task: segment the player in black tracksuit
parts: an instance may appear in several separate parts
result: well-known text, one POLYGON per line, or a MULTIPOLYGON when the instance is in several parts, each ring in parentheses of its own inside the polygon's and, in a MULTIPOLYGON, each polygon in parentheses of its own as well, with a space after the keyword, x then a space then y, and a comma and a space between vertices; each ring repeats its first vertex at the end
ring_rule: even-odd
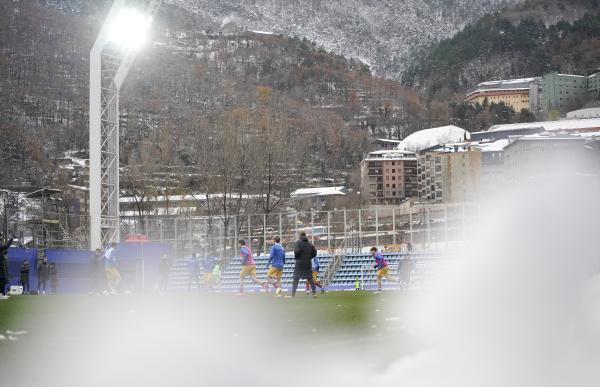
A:
POLYGON ((10 277, 8 269, 8 260, 6 256, 8 248, 10 247, 14 239, 13 235, 5 245, 0 245, 0 294, 6 295, 5 290, 6 286, 9 282, 10 277))
POLYGON ((293 279, 292 296, 295 296, 299 281, 301 278, 305 278, 309 283, 314 297, 316 297, 316 293, 315 284, 312 277, 312 258, 316 257, 317 253, 316 249, 313 244, 311 244, 306 236, 305 232, 300 232, 300 238, 297 242, 294 250, 295 260, 295 265, 293 279))
POLYGON ((20 268, 20 283, 23 288, 23 293, 29 293, 30 290, 29 285, 29 276, 30 268, 29 263, 27 259, 25 259, 22 264, 20 268))
POLYGON ((42 262, 38 263, 37 270, 38 280, 37 287, 37 291, 39 294, 41 289, 43 294, 46 294, 46 286, 49 279, 50 274, 49 269, 50 269, 48 259, 46 255, 44 255, 42 262))

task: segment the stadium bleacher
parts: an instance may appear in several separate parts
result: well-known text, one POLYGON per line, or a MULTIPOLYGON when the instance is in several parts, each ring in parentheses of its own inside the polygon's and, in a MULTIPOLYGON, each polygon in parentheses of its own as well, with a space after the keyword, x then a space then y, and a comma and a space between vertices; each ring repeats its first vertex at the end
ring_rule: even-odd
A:
MULTIPOLYGON (((400 277, 401 283, 393 283, 384 281, 384 288, 418 289, 423 287, 425 280, 431 278, 444 260, 443 256, 439 253, 403 253, 384 253, 393 277, 400 277), (400 265, 400 272, 397 270, 400 265)), ((373 268, 374 261, 370 254, 350 253, 342 256, 342 262, 327 287, 330 290, 353 290, 357 278, 364 289, 376 289, 376 272, 373 268)), ((173 291, 183 291, 188 289, 187 257, 173 262, 170 272, 168 290, 173 291)), ((239 273, 241 269, 240 260, 236 257, 230 261, 226 269, 222 271, 221 282, 216 289, 222 291, 236 291, 239 287, 239 273)), ((285 290, 291 288, 294 263, 293 254, 287 253, 282 280, 282 285, 285 290)), ((268 255, 254 256, 257 267, 258 278, 264 281, 266 277, 268 255)), ((318 257, 321 265, 319 280, 322 280, 323 275, 333 260, 334 255, 319 253, 318 257)), ((262 288, 247 279, 245 286, 245 291, 258 291, 262 288)), ((196 285, 192 283, 191 289, 196 291, 196 285)), ((202 277, 203 272, 201 266, 200 271, 202 277)), ((201 287, 205 286, 201 279, 201 287)))
MULTIPOLYGON (((175 261, 171 267, 168 289, 173 291, 182 290, 187 290, 188 278, 187 266, 188 258, 175 261)), ((229 263, 226 269, 221 272, 221 283, 217 288, 223 291, 234 291, 239 289, 239 273, 241 269, 241 263, 239 259, 233 258, 229 263)), ((283 272, 282 285, 284 288, 291 287, 294 264, 293 254, 286 254, 286 261, 283 272)), ((257 268, 257 274, 259 279, 263 281, 266 279, 266 267, 268 260, 268 256, 263 255, 254 257, 257 268)), ((321 267, 321 272, 325 272, 331 261, 332 255, 323 255, 319 254, 318 256, 321 267)), ((245 284, 245 291, 259 291, 261 287, 253 283, 248 278, 245 284)), ((203 277, 203 270, 200 266, 201 277, 203 277)), ((197 289, 193 283, 191 289, 197 289)), ((204 284, 201 280, 201 285, 203 288, 204 284)))

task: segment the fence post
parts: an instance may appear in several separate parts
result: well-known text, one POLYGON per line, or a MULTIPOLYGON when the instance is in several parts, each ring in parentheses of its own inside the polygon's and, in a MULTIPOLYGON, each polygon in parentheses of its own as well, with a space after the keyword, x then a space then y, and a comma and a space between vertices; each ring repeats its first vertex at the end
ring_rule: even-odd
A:
POLYGON ((192 217, 189 217, 189 239, 190 243, 189 244, 190 248, 190 252, 193 252, 194 250, 194 245, 193 247, 194 242, 193 237, 193 222, 192 217))
POLYGON ((234 224, 234 236, 235 240, 234 241, 234 245, 237 243, 238 239, 238 219, 237 221, 238 216, 236 214, 233 218, 234 224))
POLYGON ((380 245, 379 240, 379 232, 378 215, 378 209, 376 206, 375 211, 375 221, 376 241, 376 245, 378 246, 380 245))
POLYGON ((448 215, 448 206, 446 205, 444 206, 445 230, 445 235, 446 247, 448 244, 448 222, 449 224, 448 215))
POLYGON ((222 224, 223 224, 221 234, 221 244, 222 246, 226 246, 226 229, 225 225, 227 221, 228 220, 224 217, 222 224))
POLYGON ((359 244, 359 253, 362 247, 362 224, 361 213, 361 209, 358 209, 358 216, 359 230, 358 234, 359 244))
POLYGON ((283 240, 282 221, 282 215, 283 214, 279 213, 279 234, 278 234, 281 240, 283 240))
POLYGON ((217 247, 212 239, 212 235, 210 234, 209 233, 209 216, 201 218, 203 220, 203 224, 201 227, 200 235, 203 236, 202 251, 205 251, 210 250, 217 247))
POLYGON ((393 207, 392 210, 392 221, 393 241, 394 246, 396 243, 396 229, 395 212, 395 207, 393 207))
POLYGON ((430 216, 430 212, 429 208, 425 208, 425 215, 427 222, 427 243, 430 244, 431 244, 431 227, 430 216))
POLYGON ((175 248, 178 254, 180 253, 179 246, 178 230, 177 225, 177 218, 175 218, 174 223, 174 232, 175 244, 175 248))
POLYGON ((266 245, 266 214, 263 214, 263 253, 266 253, 267 250, 266 245))
POLYGON ((248 215, 248 219, 247 234, 247 240, 248 246, 252 247, 251 232, 251 217, 252 216, 248 215))
MULTIPOLYGON (((296 211, 294 219, 294 233, 297 234, 298 234, 298 214, 296 211)), ((297 236, 295 235, 291 238, 293 239, 297 236)))
POLYGON ((411 208, 409 208, 409 231, 411 247, 413 244, 413 214, 411 208))
POLYGON ((330 211, 327 211, 327 235, 328 247, 328 251, 331 252, 331 232, 330 215, 330 211))
POLYGON ((314 246, 314 213, 312 209, 311 210, 311 242, 314 246))
POLYGON ((347 242, 347 210, 345 209, 343 210, 344 228, 344 242, 343 240, 344 250, 345 250, 347 246, 346 244, 347 242))
POLYGON ((364 265, 362 265, 361 268, 361 290, 365 291, 364 274, 364 265))

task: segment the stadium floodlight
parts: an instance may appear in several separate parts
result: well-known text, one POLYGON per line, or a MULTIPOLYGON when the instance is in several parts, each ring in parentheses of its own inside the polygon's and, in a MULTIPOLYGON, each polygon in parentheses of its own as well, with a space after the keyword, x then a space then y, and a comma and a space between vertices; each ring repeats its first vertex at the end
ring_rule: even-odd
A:
POLYGON ((122 49, 128 51, 135 51, 142 47, 146 41, 152 21, 152 16, 144 13, 134 8, 124 8, 119 13, 112 24, 109 34, 108 41, 115 44, 122 49))
POLYGON ((163 0, 151 0, 147 2, 137 2, 145 4, 143 9, 127 7, 126 0, 115 0, 110 10, 90 53, 89 161, 89 176, 90 249, 102 248, 111 242, 120 241, 119 193, 119 92, 137 52, 146 41, 153 18, 163 0))

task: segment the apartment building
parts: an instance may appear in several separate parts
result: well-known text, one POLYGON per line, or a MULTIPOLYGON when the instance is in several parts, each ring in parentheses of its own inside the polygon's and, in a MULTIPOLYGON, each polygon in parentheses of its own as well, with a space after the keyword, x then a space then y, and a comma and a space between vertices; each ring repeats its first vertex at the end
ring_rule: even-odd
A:
POLYGON ((523 108, 535 113, 540 110, 539 97, 541 90, 541 78, 523 78, 521 79, 514 79, 483 82, 478 84, 477 88, 468 93, 465 97, 465 102, 482 105, 494 103, 497 104, 501 102, 513 108, 515 112, 520 112, 523 108))
POLYGON ((480 150, 467 143, 458 145, 445 145, 422 152, 417 156, 418 194, 420 200, 427 202, 443 203, 473 201, 479 199, 482 158, 480 150))
POLYGON ((534 178, 554 176, 568 173, 584 171, 586 167, 585 150, 584 146, 585 138, 577 135, 546 133, 522 136, 511 139, 510 143, 504 148, 505 170, 507 181, 516 181, 534 178))
POLYGON ((393 150, 382 150, 369 153, 367 157, 361 162, 361 182, 363 203, 371 205, 389 205, 398 204, 404 201, 408 198, 417 196, 417 162, 416 155, 412 152, 393 150))

